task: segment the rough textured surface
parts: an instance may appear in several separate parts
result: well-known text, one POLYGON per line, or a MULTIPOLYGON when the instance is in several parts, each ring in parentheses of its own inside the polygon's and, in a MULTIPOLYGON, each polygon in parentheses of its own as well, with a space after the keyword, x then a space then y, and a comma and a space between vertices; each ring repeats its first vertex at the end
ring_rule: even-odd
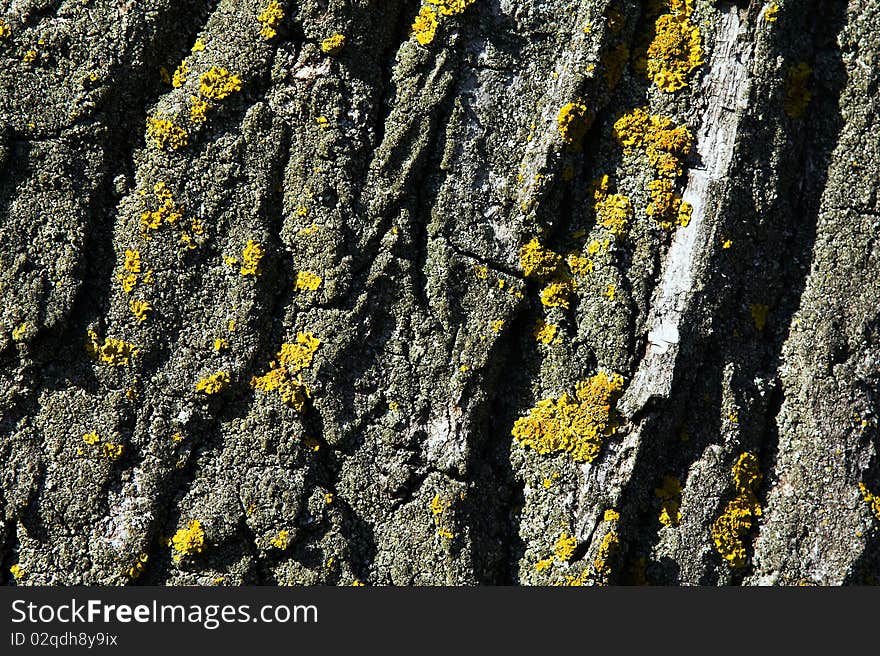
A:
POLYGON ((7 0, 0 13, 0 578, 17 584, 845 584, 874 583, 880 569, 878 429, 880 254, 880 2, 874 0, 685 1, 441 0, 7 0), (639 108, 685 132, 653 132, 627 147, 619 121, 639 108), (623 395, 586 390, 600 371, 623 376, 623 395), (544 451, 513 437, 514 423, 530 428, 544 451), (598 455, 565 447, 588 436, 598 455), (691 143, 651 148, 687 132, 691 143), (671 189, 663 216, 655 189, 671 189), (532 264, 520 250, 537 238, 532 264), (670 62, 655 56, 671 38, 670 62))

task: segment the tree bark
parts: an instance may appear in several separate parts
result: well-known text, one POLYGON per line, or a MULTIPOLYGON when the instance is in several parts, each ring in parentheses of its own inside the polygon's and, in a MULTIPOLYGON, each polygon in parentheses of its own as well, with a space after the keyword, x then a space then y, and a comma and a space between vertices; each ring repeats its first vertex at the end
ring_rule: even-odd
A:
POLYGON ((878 464, 880 145, 880 1, 832 0, 621 2, 617 0, 301 0, 276 3, 282 17, 272 18, 268 0, 12 0, 0 6, 0 577, 21 584, 473 584, 832 585, 873 583, 880 565, 880 468, 878 464), (577 390, 602 372, 624 378, 592 460, 562 448, 541 452, 513 435, 526 422, 582 441, 584 427, 539 420, 541 407, 587 407, 577 390), (675 205, 689 207, 688 218, 664 227, 651 212, 659 146, 627 146, 615 124, 639 109, 691 134, 671 179, 675 205), (673 92, 649 68, 662 15, 698 30, 700 59, 673 92), (625 229, 610 228, 597 202, 610 194, 628 205, 625 229), (553 274, 530 274, 523 249, 534 240, 554 263, 553 274), (431 36, 412 27, 419 12, 438 21, 431 36))

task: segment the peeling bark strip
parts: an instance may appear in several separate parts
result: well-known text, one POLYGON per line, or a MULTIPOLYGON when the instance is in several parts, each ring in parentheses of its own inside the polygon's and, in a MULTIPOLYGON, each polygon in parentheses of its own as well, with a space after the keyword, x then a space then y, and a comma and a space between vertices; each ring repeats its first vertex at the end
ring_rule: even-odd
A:
POLYGON ((738 128, 742 112, 748 109, 749 75, 748 70, 753 48, 749 41, 750 27, 741 20, 737 7, 733 4, 720 6, 713 53, 700 89, 699 127, 695 141, 698 165, 688 168, 683 200, 694 206, 690 224, 677 230, 667 253, 661 278, 654 294, 648 319, 647 350, 626 394, 619 403, 620 411, 632 417, 651 399, 668 399, 671 392, 677 360, 682 351, 687 352, 687 341, 692 338, 692 328, 685 323, 698 316, 703 280, 721 246, 715 228, 720 223, 711 219, 720 208, 714 199, 729 191, 729 171, 738 139, 738 128))
POLYGON ((877 464, 880 331, 878 241, 880 0, 774 2, 442 0, 335 3, 279 0, 152 2, 18 0, 0 13, 0 579, 14 584, 524 584, 531 585, 872 583, 880 576, 880 469, 877 464))

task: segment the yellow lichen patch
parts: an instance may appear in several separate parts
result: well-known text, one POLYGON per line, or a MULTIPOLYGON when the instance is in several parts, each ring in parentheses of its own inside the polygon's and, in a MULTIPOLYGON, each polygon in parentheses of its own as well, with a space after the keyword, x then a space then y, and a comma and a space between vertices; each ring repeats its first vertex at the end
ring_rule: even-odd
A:
POLYGON ((295 278, 294 286, 297 291, 316 291, 322 283, 322 278, 314 273, 307 271, 298 271, 295 278))
POLYGON ((27 331, 28 325, 27 323, 22 323, 16 327, 12 331, 12 339, 17 342, 22 341, 27 331))
POLYGON ((693 72, 703 64, 702 38, 699 27, 694 23, 691 17, 692 11, 688 3, 670 3, 671 12, 659 16, 654 23, 651 41, 644 58, 638 62, 639 66, 662 91, 669 93, 675 92, 688 85, 688 79, 693 72))
POLYGON ((191 49, 192 54, 206 50, 206 45, 204 41, 199 38, 195 42, 191 49))
POLYGON ((608 298, 612 302, 614 302, 616 297, 616 285, 609 283, 606 288, 606 290, 603 295, 608 298))
POLYGON ((140 252, 136 250, 131 250, 127 249, 125 252, 123 268, 127 271, 134 273, 141 273, 141 259, 140 252))
POLYGON ((556 273, 562 261, 562 256, 547 248, 541 245, 538 238, 534 238, 529 242, 520 248, 520 261, 525 277, 545 278, 549 277, 556 273))
POLYGON ((864 500, 869 507, 872 513, 876 519, 880 520, 880 495, 872 494, 864 483, 859 483, 858 488, 864 500))
POLYGON ((569 308, 569 299, 577 285, 573 279, 558 278, 550 282, 540 293, 540 300, 543 305, 549 307, 558 307, 569 308))
POLYGON ((92 431, 83 435, 82 439, 84 443, 90 446, 94 446, 100 442, 100 437, 98 433, 94 431, 92 431))
POLYGON ((152 310, 152 306, 147 301, 139 300, 133 300, 129 302, 129 307, 133 315, 141 322, 145 321, 148 317, 148 313, 152 310))
POLYGON ((282 344, 281 349, 277 355, 280 365, 295 372, 311 366, 314 354, 320 345, 320 340, 311 333, 298 333, 295 342, 282 344))
POLYGON ((243 250, 242 257, 242 264, 240 270, 241 275, 257 276, 260 272, 260 263, 265 254, 265 250, 263 246, 257 242, 249 240, 243 250))
POLYGON ((176 125, 170 120, 163 118, 148 117, 146 120, 147 130, 147 138, 153 140, 155 147, 161 150, 167 149, 175 150, 187 145, 189 136, 186 130, 176 125))
POLYGON ((186 82, 189 71, 189 67, 185 59, 183 60, 175 70, 173 74, 171 83, 174 88, 181 88, 186 82))
POLYGON ((154 186, 154 192, 158 205, 156 210, 143 212, 141 216, 141 235, 148 241, 151 237, 150 232, 157 230, 164 224, 177 226, 183 215, 184 208, 176 203, 171 192, 165 182, 159 181, 154 186))
POLYGON ((425 0, 430 4, 437 6, 440 13, 445 16, 450 16, 460 14, 469 6, 477 0, 425 0))
POLYGON ((269 542, 270 545, 280 550, 285 550, 289 545, 289 531, 285 530, 281 530, 276 537, 270 539, 269 542))
POLYGON ((567 259, 567 263, 570 271, 574 276, 582 277, 594 271, 595 265, 594 261, 589 258, 580 256, 576 254, 570 254, 567 259))
POLYGON ((335 499, 335 495, 332 493, 327 492, 329 493, 325 493, 324 498, 325 505, 332 505, 335 499))
POLYGON ((116 443, 105 443, 101 445, 101 453, 103 457, 113 461, 117 460, 122 456, 124 449, 124 445, 116 443))
POLYGON ((594 207, 597 217, 597 221, 611 233, 616 236, 621 236, 625 235, 629 219, 633 216, 632 204, 627 196, 620 194, 610 194, 596 202, 594 207))
POLYGON ((590 124, 590 114, 587 107, 583 101, 579 99, 576 101, 567 103, 559 111, 557 118, 557 128, 564 142, 571 147, 578 147, 586 134, 590 124))
POLYGON ((322 40, 321 45, 321 49, 323 53, 333 56, 338 55, 344 47, 346 43, 346 38, 344 34, 337 33, 322 40))
POLYGON ((505 322, 502 318, 497 320, 493 320, 490 322, 490 326, 493 332, 499 333, 504 329, 505 322))
POLYGON ((199 91, 202 96, 211 100, 218 101, 226 99, 231 93, 241 91, 241 81, 239 77, 224 68, 213 67, 201 76, 200 81, 199 91))
POLYGON ((182 557, 201 553, 204 549, 206 544, 205 534, 202 528, 199 520, 191 520, 185 529, 179 529, 170 540, 170 545, 175 552, 174 559, 179 561, 182 557))
POLYGON ((88 337, 89 339, 86 345, 86 351, 93 358, 111 366, 126 366, 130 364, 132 358, 137 354, 138 350, 133 344, 118 339, 106 338, 101 342, 96 333, 92 330, 88 330, 88 337))
POLYGON ((0 18, 0 39, 7 39, 11 34, 11 30, 8 24, 7 24, 0 18))
POLYGON ((550 398, 539 401, 526 417, 522 417, 515 422, 511 433, 522 446, 530 448, 542 455, 563 452, 569 453, 576 462, 591 462, 597 457, 604 439, 616 432, 617 424, 614 406, 623 389, 623 378, 618 374, 611 374, 601 371, 588 380, 577 383, 575 397, 564 394, 557 399, 550 398))
POLYGON ((745 538, 754 525, 755 519, 763 513, 756 494, 761 478, 758 467, 757 457, 749 451, 740 455, 732 470, 732 475, 736 496, 728 503, 720 516, 713 522, 711 530, 713 541, 718 552, 731 566, 736 568, 745 567, 747 560, 745 538))
POLYGON ((759 332, 764 330, 769 313, 769 306, 765 304, 750 304, 750 311, 755 327, 759 332))
POLYGON ((190 120, 195 124, 201 124, 206 122, 207 118, 207 111, 209 110, 210 106, 207 101, 197 96, 191 96, 190 99, 191 103, 189 112, 190 120))
POLYGON ((449 506, 449 504, 441 499, 439 495, 435 495, 432 499, 430 505, 432 514, 436 517, 442 514, 449 506))
POLYGON ((533 334, 536 341, 545 344, 549 344, 553 341, 557 334, 558 328, 557 324, 549 323, 543 320, 539 320, 536 325, 533 334))
POLYGON ((802 118, 812 98, 812 94, 809 88, 809 82, 812 75, 812 69, 808 64, 801 62, 789 70, 786 78, 784 108, 789 117, 793 119, 802 118))
POLYGON ((614 124, 614 136, 626 151, 634 149, 642 150, 647 156, 651 165, 659 177, 674 178, 682 174, 682 158, 690 153, 693 143, 693 137, 687 126, 675 126, 670 119, 657 115, 651 115, 645 109, 637 108, 620 117, 614 124))
POLYGON ((37 54, 38 54, 36 50, 31 49, 26 51, 22 58, 23 63, 32 64, 37 58, 37 54))
POLYGON ((269 40, 273 38, 277 35, 277 28, 284 17, 284 12, 280 3, 276 0, 271 0, 268 4, 257 17, 257 20, 261 26, 260 34, 264 39, 269 40))
POLYGON ((197 383, 195 387, 197 391, 203 392, 208 395, 212 395, 218 393, 227 387, 230 381, 230 376, 228 372, 224 371, 219 371, 214 374, 204 377, 197 383))
POLYGON ((260 377, 255 376, 251 379, 250 386, 254 389, 266 392, 277 391, 281 397, 283 402, 301 413, 305 411, 306 403, 310 395, 309 389, 295 374, 311 365, 315 353, 321 342, 310 333, 298 333, 295 343, 284 343, 277 355, 275 360, 271 362, 269 371, 260 377))
POLYGON ((16 563, 11 566, 9 570, 13 577, 17 582, 22 580, 26 576, 27 572, 19 563, 16 563))
POLYGON ((539 574, 550 568, 555 560, 553 556, 545 559, 539 560, 535 565, 535 569, 539 574))
POLYGON ((411 28, 411 33, 420 45, 427 45, 431 43, 435 37, 438 24, 437 14, 435 10, 428 6, 423 6, 415 18, 411 28))
POLYGON ((566 562, 570 560, 576 550, 578 542, 576 538, 563 532, 556 541, 554 547, 554 554, 557 559, 561 561, 566 562))
POLYGON ((145 570, 149 557, 147 553, 141 553, 130 567, 125 571, 128 578, 133 580, 139 578, 145 570))
POLYGON ((213 346, 214 350, 218 352, 222 352, 228 350, 230 347, 228 340, 222 338, 218 338, 214 340, 213 346))
POLYGON ((674 181, 669 178, 660 178, 650 182, 648 186, 651 196, 651 200, 646 211, 647 215, 653 218, 664 229, 671 230, 676 226, 686 227, 689 223, 692 215, 693 208, 691 204, 682 200, 680 196, 674 193, 674 181))
POLYGON ((764 13, 764 20, 769 23, 777 22, 780 9, 779 5, 775 2, 772 2, 767 8, 764 13))
POLYGON ((606 532, 601 541, 594 560, 593 565, 600 582, 604 583, 611 574, 611 566, 610 561, 619 548, 620 540, 616 529, 613 527, 606 532))
POLYGON ((664 476, 659 487, 655 488, 654 494, 661 502, 660 512, 658 517, 661 524, 666 527, 678 526, 681 520, 681 514, 680 509, 682 488, 679 479, 673 476, 664 476))

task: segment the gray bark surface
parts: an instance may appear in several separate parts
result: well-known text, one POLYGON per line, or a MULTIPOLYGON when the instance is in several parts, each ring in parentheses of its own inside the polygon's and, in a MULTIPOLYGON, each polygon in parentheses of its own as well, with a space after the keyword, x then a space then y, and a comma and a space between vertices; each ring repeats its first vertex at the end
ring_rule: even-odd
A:
POLYGON ((656 15, 648 3, 613 0, 477 0, 448 16, 429 0, 288 0, 274 37, 259 32, 267 0, 7 0, 0 10, 0 578, 17 584, 450 584, 837 585, 875 583, 880 564, 880 464, 877 457, 880 342, 880 2, 874 0, 694 1, 692 19, 702 38, 702 63, 675 93, 663 92, 637 65, 656 15), (601 371, 619 373, 625 382, 613 415, 618 426, 589 463, 564 452, 538 453, 513 436, 514 425, 545 399, 558 400, 601 371), (665 229, 647 214, 654 171, 644 153, 622 147, 613 125, 637 107, 689 128, 694 140, 674 189, 694 209, 687 225, 665 229), (566 307, 541 303, 548 280, 525 274, 520 249, 535 238, 558 254, 594 258, 594 270, 578 277, 566 307), (309 333, 321 341, 308 364, 293 373, 309 390, 300 408, 252 382, 270 371, 282 347, 309 333), (626 236, 612 236, 594 212, 593 184, 604 174, 633 205, 626 236), (724 558, 715 533, 737 500, 758 504, 740 535, 745 562, 724 558), (203 124, 189 114, 204 74, 215 66, 239 77, 241 87, 210 103, 203 124), (157 148, 147 120, 164 117, 189 132, 185 146, 157 148), (559 110, 579 101, 587 108, 583 140, 566 144, 559 110), (145 233, 144 214, 160 209, 161 182, 182 218, 145 233), (420 44, 410 29, 423 6, 434 9, 440 20, 432 43, 420 44), (138 349, 119 367, 100 356, 105 339, 122 340, 138 349), (760 476, 744 494, 735 466, 752 453, 760 476), (142 265, 131 292, 124 289, 126 251, 139 251, 142 265), (204 541, 187 552, 176 541, 198 521, 204 541), (244 275, 249 241, 265 250, 255 275, 244 275), (197 384, 222 371, 229 383, 209 395, 197 384), (534 336, 541 321, 557 326, 547 344, 534 336), (320 276, 318 288, 296 284, 298 271, 320 276), (184 59, 189 70, 179 87, 169 79, 184 59), (335 33, 346 37, 337 52, 321 47, 335 33), (131 308, 133 299, 151 306, 142 322, 131 308), (662 492, 670 477, 681 483, 681 494, 662 492))

